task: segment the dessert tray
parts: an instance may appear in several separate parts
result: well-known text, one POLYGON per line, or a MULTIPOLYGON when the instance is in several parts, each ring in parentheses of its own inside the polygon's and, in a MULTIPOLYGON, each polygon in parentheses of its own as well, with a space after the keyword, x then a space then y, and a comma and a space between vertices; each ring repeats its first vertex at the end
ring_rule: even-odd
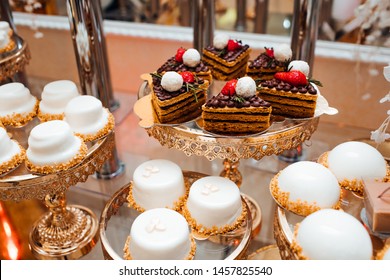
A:
MULTIPOLYGON (((88 253, 96 243, 98 239, 98 221, 93 212, 81 206, 67 206, 65 195, 68 188, 80 182, 85 182, 89 176, 99 170, 104 163, 111 155, 115 142, 115 131, 110 131, 106 136, 94 142, 88 143, 88 153, 82 162, 75 166, 64 171, 47 175, 38 175, 30 173, 23 163, 7 174, 0 177, 0 200, 20 201, 31 199, 43 200, 50 211, 45 214, 34 224, 29 237, 30 246, 34 256, 40 259, 75 259, 88 253)), ((7 127, 7 132, 26 149, 29 132, 40 121, 35 118, 24 127, 7 127)))
MULTIPOLYGON (((139 213, 134 209, 129 207, 127 198, 130 190, 131 182, 117 191, 105 206, 101 214, 99 229, 100 237, 104 258, 110 260, 119 260, 123 259, 123 253, 124 245, 129 234, 132 223, 139 213)), ((226 260, 241 259, 245 258, 246 250, 249 244, 251 237, 251 233, 252 219, 249 210, 245 220, 241 227, 229 233, 221 235, 214 235, 207 238, 195 238, 196 248, 195 260, 226 260)), ((189 171, 183 171, 185 180, 190 184, 202 177, 207 175, 189 171)), ((243 199, 245 205, 248 206, 243 199)))

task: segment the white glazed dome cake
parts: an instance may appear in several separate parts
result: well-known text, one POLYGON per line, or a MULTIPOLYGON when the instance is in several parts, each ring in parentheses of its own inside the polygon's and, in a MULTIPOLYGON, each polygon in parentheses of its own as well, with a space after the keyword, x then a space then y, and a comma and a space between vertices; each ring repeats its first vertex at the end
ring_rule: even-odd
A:
POLYGON ((0 86, 0 120, 5 126, 9 125, 14 126, 21 126, 32 120, 37 114, 38 106, 39 102, 37 98, 32 95, 27 87, 25 87, 22 83, 15 82, 6 84, 0 86))
POLYGON ((183 214, 191 226, 194 232, 200 235, 206 235, 222 234, 236 229, 243 224, 246 214, 246 207, 243 205, 239 189, 234 182, 224 177, 214 176, 206 176, 194 182, 191 186, 187 201, 183 208, 183 214))
POLYGON ((108 134, 114 127, 114 118, 107 108, 104 108, 101 101, 94 96, 86 95, 83 95, 72 98, 68 103, 65 109, 65 116, 64 120, 68 123, 75 134, 81 137, 86 141, 94 141, 108 134))
POLYGON ((28 138, 28 147, 26 151, 27 158, 26 161, 26 165, 29 170, 34 173, 45 174, 53 173, 69 169, 82 161, 85 157, 88 150, 84 141, 80 138, 74 135, 69 126, 66 122, 59 120, 54 120, 39 124, 32 129, 28 138))
POLYGON ((184 201, 187 197, 188 193, 188 189, 185 184, 184 177, 181 168, 175 163, 171 161, 163 159, 153 159, 145 162, 139 165, 135 170, 133 174, 133 182, 129 194, 128 199, 130 206, 140 212, 154 208, 169 208, 178 211, 182 208, 184 201))
POLYGON ((42 92, 41 96, 41 100, 39 104, 38 117, 41 121, 58 120, 62 120, 64 117, 65 108, 69 101, 73 98, 79 96, 79 93, 76 85, 74 82, 67 80, 58 80, 46 84, 42 92))
POLYGON ((4 128, 0 126, 0 176, 12 170, 22 163, 25 159, 25 151, 23 147, 16 141, 11 139, 10 138, 7 132, 4 128))
POLYGON ((354 141, 349 141, 338 145, 317 160, 335 174, 341 187, 353 191, 362 195, 363 193, 363 180, 368 179, 383 180, 390 176, 386 161, 379 151, 370 145, 362 142, 354 141))
POLYGON ((136 217, 131 227, 130 234, 127 240, 124 250, 124 258, 130 260, 188 260, 193 259, 196 249, 196 245, 190 234, 189 225, 182 215, 177 212, 170 209, 162 208, 155 208, 144 212, 136 217))
POLYGON ((307 161, 301 161, 290 165, 281 171, 271 180, 270 187, 271 193, 276 202, 285 209, 302 216, 306 216, 320 209, 329 208, 339 209, 340 205, 340 200, 341 190, 336 177, 325 167, 318 163, 307 161))
POLYGON ((15 43, 12 38, 13 32, 8 22, 6 21, 0 21, 0 54, 6 52, 13 50, 15 47, 15 43))
POLYGON ((369 260, 372 258, 373 248, 369 234, 360 221, 359 221, 351 215, 342 211, 331 209, 322 209, 306 217, 301 223, 296 225, 292 244, 292 248, 300 259, 323 260, 369 260))

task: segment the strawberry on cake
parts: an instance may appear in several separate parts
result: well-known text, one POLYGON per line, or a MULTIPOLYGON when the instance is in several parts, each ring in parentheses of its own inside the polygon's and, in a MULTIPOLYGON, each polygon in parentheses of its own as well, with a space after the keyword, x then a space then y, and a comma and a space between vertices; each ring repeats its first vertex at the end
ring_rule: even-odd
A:
POLYGON ((168 59, 161 67, 156 70, 157 74, 162 75, 167 71, 182 72, 188 72, 186 71, 192 72, 195 76, 204 80, 212 81, 212 77, 210 68, 202 61, 200 53, 195 49, 191 48, 187 49, 180 47, 177 51, 175 55, 168 59))
POLYGON ((247 69, 247 75, 251 77, 256 80, 263 81, 272 79, 277 72, 281 72, 286 71, 292 56, 292 51, 290 47, 284 43, 273 48, 269 48, 265 47, 263 52, 258 55, 255 59, 248 62, 247 69))
POLYGON ((256 96, 256 85, 254 80, 249 77, 242 77, 242 78, 228 81, 218 95, 211 98, 202 108, 202 114, 204 129, 210 132, 228 135, 241 135, 257 133, 266 130, 270 125, 271 104, 256 96))
POLYGON ((308 78, 307 75, 310 71, 309 66, 304 61, 292 61, 289 65, 288 69, 292 69, 284 72, 279 72, 275 74, 273 79, 261 82, 259 92, 259 96, 272 104, 272 114, 285 117, 300 118, 306 118, 313 117, 315 112, 318 90, 313 84, 322 86, 320 82, 308 78))
POLYGON ((157 74, 152 74, 152 105, 155 119, 158 123, 169 124, 176 124, 186 122, 195 119, 201 115, 201 108, 206 100, 207 90, 209 86, 209 81, 197 77, 191 72, 187 71, 179 73, 172 71, 168 71, 161 76, 157 74))
POLYGON ((248 44, 244 44, 239 40, 230 39, 230 37, 224 34, 217 34, 213 40, 213 45, 208 46, 203 49, 203 61, 212 68, 212 73, 213 77, 217 80, 227 81, 244 76, 246 72, 246 67, 249 57, 251 50, 248 44))

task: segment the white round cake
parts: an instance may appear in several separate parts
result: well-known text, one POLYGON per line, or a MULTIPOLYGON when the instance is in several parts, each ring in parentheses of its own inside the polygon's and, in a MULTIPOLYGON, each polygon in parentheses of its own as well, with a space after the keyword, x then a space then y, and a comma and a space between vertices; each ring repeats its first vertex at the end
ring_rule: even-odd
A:
POLYGON ((179 260, 192 259, 195 252, 195 244, 192 240, 190 234, 189 225, 182 215, 177 212, 170 209, 162 208, 155 208, 141 213, 134 221, 131 227, 130 236, 128 243, 125 247, 125 258, 137 260, 179 260))
POLYGON ((318 163, 307 161, 302 161, 291 164, 281 171, 278 174, 271 182, 271 193, 276 202, 288 210, 300 215, 306 216, 317 210, 325 208, 335 208, 339 207, 340 195, 340 187, 336 178, 332 172, 322 165, 318 163))
POLYGON ((74 135, 69 126, 66 122, 59 120, 54 120, 39 124, 32 129, 28 138, 28 147, 26 151, 27 161, 26 161, 28 169, 38 173, 50 173, 69 168, 80 162, 85 156, 87 152, 86 146, 82 139, 74 135))
POLYGON ((2 127, 0 127, 0 175, 5 173, 11 170, 20 164, 24 159, 25 155, 25 151, 16 141, 11 139, 8 134, 6 130, 2 127))
POLYGON ((229 231, 237 227, 240 222, 243 218, 243 206, 239 189, 234 182, 224 177, 214 176, 206 176, 195 181, 191 186, 185 208, 186 209, 184 214, 193 228, 200 233, 221 233, 225 231, 229 231))
POLYGON ((154 208, 168 208, 178 210, 184 202, 187 192, 182 171, 180 167, 175 163, 171 161, 163 159, 153 159, 145 162, 139 165, 135 170, 133 174, 133 182, 131 191, 132 199, 129 200, 133 207, 140 211, 148 210, 154 208))
POLYGON ((32 96, 28 88, 21 83, 15 82, 6 84, 0 86, 0 121, 5 125, 19 126, 25 124, 36 116, 39 102, 36 97, 32 96))
POLYGON ((301 257, 313 260, 370 260, 372 257, 373 249, 370 237, 367 231, 361 223, 351 215, 342 211, 330 209, 322 209, 306 217, 299 225, 293 243, 295 242, 301 250, 301 257))
POLYGON ((63 119, 66 105, 67 105, 69 101, 75 97, 80 96, 76 85, 74 82, 67 80, 59 80, 46 84, 41 95, 41 100, 39 105, 39 109, 38 116, 41 120, 45 121, 55 119, 63 119))
POLYGON ((11 37, 13 33, 13 31, 10 27, 9 23, 6 21, 0 21, 0 53, 12 50, 15 46, 15 44, 12 40, 11 37))
POLYGON ((101 101, 94 96, 86 95, 82 95, 73 98, 70 100, 65 108, 65 116, 64 120, 69 124, 73 132, 80 136, 86 141, 93 141, 107 134, 114 126, 114 120, 112 115, 107 108, 104 108, 101 101))
POLYGON ((342 186, 345 185, 349 187, 353 190, 362 191, 363 187, 361 181, 367 179, 382 179, 386 177, 387 171, 387 165, 385 160, 378 150, 366 143, 355 141, 349 141, 338 145, 328 153, 327 162, 327 166, 335 175, 342 186))

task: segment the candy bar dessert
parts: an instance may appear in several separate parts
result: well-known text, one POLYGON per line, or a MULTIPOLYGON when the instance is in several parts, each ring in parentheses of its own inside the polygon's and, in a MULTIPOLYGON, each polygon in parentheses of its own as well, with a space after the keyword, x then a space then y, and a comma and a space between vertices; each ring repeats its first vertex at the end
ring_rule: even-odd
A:
POLYGON ((273 79, 274 75, 278 72, 284 72, 288 70, 288 66, 292 56, 292 51, 289 45, 281 44, 273 48, 269 48, 265 47, 263 52, 262 52, 253 60, 249 60, 247 65, 247 69, 246 74, 252 78, 257 81, 263 81, 273 79))
POLYGON ((273 79, 261 82, 259 85, 259 96, 272 104, 272 114, 285 117, 296 118, 306 118, 313 117, 315 112, 318 90, 312 83, 322 86, 320 82, 309 79, 305 73, 309 73, 308 65, 300 64, 293 60, 290 64, 294 65, 298 65, 303 68, 298 69, 289 66, 290 71, 284 72, 279 72, 275 74, 273 79))
POLYGON ((25 159, 25 150, 16 140, 12 140, 9 136, 7 132, 4 128, 0 126, 0 176, 7 173, 15 168, 21 164, 25 159))
POLYGON ((155 208, 169 208, 178 211, 180 211, 188 194, 189 186, 186 186, 181 168, 175 163, 171 161, 163 159, 153 159, 145 162, 138 166, 133 173, 133 181, 128 196, 129 206, 140 212, 155 208))
POLYGON ((182 215, 170 209, 162 208, 155 208, 144 212, 137 216, 131 227, 130 234, 126 242, 124 249, 124 258, 127 260, 189 260, 193 259, 196 251, 196 244, 190 233, 189 225, 182 215))
POLYGON ((190 72, 184 72, 178 73, 173 71, 169 71, 160 76, 153 73, 152 84, 152 104, 155 120, 156 122, 164 124, 174 124, 183 123, 195 119, 201 115, 201 107, 206 102, 207 90, 209 86, 209 81, 197 78, 190 72))
POLYGON ((70 127, 66 122, 59 120, 54 120, 39 124, 32 129, 28 138, 28 147, 26 151, 26 155, 27 157, 25 162, 27 169, 33 173, 44 174, 49 174, 54 173, 68 169, 80 163, 85 157, 88 150, 86 145, 80 137, 74 135, 70 127))
POLYGON ((278 173, 271 181, 270 186, 271 194, 277 203, 287 210, 302 216, 307 216, 316 211, 327 208, 340 209, 340 187, 336 178, 329 170, 320 164, 308 161, 301 161, 290 165, 278 173))
POLYGON ((157 74, 162 75, 166 72, 170 71, 179 72, 177 73, 184 72, 192 72, 194 76, 202 79, 207 80, 211 83, 212 79, 211 69, 202 61, 200 53, 195 49, 191 48, 187 49, 180 47, 177 51, 175 55, 167 60, 161 67, 157 69, 157 74))
POLYGON ((390 171, 385 160, 378 150, 366 143, 355 141, 350 141, 339 144, 330 151, 323 154, 317 161, 327 167, 333 173, 334 173, 341 187, 354 192, 358 194, 363 195, 364 180, 375 179, 381 181, 388 181, 390 177, 390 171))
POLYGON ((235 230, 241 226, 247 214, 247 210, 242 201, 239 189, 235 183, 225 177, 213 176, 206 176, 194 182, 191 187, 187 201, 183 208, 183 215, 191 226, 193 231, 197 234, 206 236, 225 233, 235 230))
POLYGON ((390 234, 390 182, 381 182, 373 180, 365 180, 364 183, 364 200, 365 214, 370 228, 373 232, 390 234))
POLYGON ((102 102, 96 97, 88 95, 81 95, 71 99, 66 105, 64 115, 64 119, 69 125, 74 133, 85 141, 93 141, 105 136, 114 128, 115 122, 114 117, 110 111, 102 106, 102 102))
POLYGON ((74 97, 79 96, 79 93, 76 85, 74 82, 67 80, 59 80, 48 83, 44 87, 41 96, 41 100, 39 104, 38 114, 38 118, 42 121, 57 120, 63 120, 64 116, 65 108, 69 101, 74 97))
POLYGON ((11 51, 16 47, 15 43, 12 38, 13 32, 13 31, 10 27, 8 22, 6 21, 0 21, 0 54, 3 53, 11 51))
POLYGON ((296 225, 292 244, 291 245, 293 250, 300 259, 321 260, 368 260, 372 259, 373 253, 373 248, 369 234, 360 221, 351 215, 342 211, 331 209, 322 209, 308 216, 300 223, 296 225))
POLYGON ((230 135, 242 135, 258 133, 266 130, 270 126, 271 104, 256 96, 256 85, 254 80, 249 77, 243 77, 237 80, 235 79, 227 82, 219 94, 210 98, 202 108, 203 129, 207 131, 219 134, 230 135))
POLYGON ((15 82, 10 83, 6 84, 0 86, 0 121, 3 125, 16 126, 14 127, 22 126, 26 124, 34 118, 37 114, 39 104, 39 100, 30 93, 30 90, 21 83, 15 82))
POLYGON ((217 34, 213 40, 213 45, 208 46, 203 49, 203 61, 211 67, 212 75, 216 80, 229 81, 229 80, 245 76, 247 64, 250 55, 251 49, 248 44, 244 44, 239 40, 230 39, 229 36, 222 34, 217 34))

